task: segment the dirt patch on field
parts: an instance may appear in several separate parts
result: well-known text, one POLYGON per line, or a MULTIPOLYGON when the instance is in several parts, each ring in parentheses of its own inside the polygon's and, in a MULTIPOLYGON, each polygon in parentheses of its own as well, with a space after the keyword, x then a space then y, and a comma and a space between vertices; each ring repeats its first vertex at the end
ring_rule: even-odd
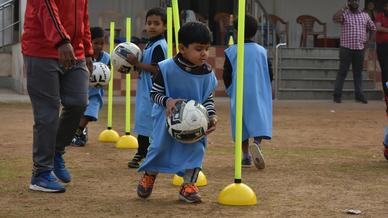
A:
MULTIPOLYGON (((106 118, 106 109, 102 112, 100 121, 89 126, 90 140, 85 148, 68 147, 65 159, 74 179, 67 187, 67 192, 62 194, 35 193, 28 190, 31 173, 32 113, 30 104, 0 104, 0 217, 239 217, 337 217, 346 216, 342 210, 350 208, 361 209, 364 217, 388 217, 388 185, 388 164, 382 155, 383 128, 387 123, 383 102, 371 102, 367 105, 358 104, 350 101, 340 104, 329 102, 278 101, 274 103, 274 132, 273 141, 264 141, 264 152, 267 162, 266 170, 258 171, 254 168, 243 169, 243 182, 254 190, 258 198, 258 205, 246 207, 224 206, 217 203, 217 196, 224 187, 233 182, 234 150, 230 132, 229 109, 225 99, 217 99, 217 109, 220 119, 217 131, 209 137, 209 144, 203 169, 210 184, 200 188, 204 203, 196 205, 188 205, 178 201, 178 187, 171 185, 172 175, 162 175, 158 177, 152 196, 146 201, 138 199, 135 190, 140 175, 127 168, 127 162, 136 151, 116 149, 113 144, 98 142, 97 136, 105 128, 106 118)), ((113 127, 122 134, 124 127, 124 105, 114 105, 113 127)))

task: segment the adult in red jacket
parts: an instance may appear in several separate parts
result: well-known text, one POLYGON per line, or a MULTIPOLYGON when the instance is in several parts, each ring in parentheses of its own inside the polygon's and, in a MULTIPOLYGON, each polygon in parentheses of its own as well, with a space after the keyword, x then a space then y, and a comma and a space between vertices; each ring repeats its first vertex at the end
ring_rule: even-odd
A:
MULTIPOLYGON (((381 70, 381 78, 384 92, 385 96, 386 108, 386 113, 388 117, 388 89, 386 84, 388 80, 388 2, 385 2, 384 7, 383 13, 378 14, 376 18, 376 23, 377 31, 376 35, 377 53, 378 58, 381 70)), ((388 161, 388 128, 386 128, 383 144, 384 146, 384 156, 388 161)))
POLYGON ((65 187, 57 179, 65 183, 70 182, 71 176, 65 166, 63 157, 65 146, 70 143, 87 104, 88 90, 88 78, 93 66, 91 57, 93 53, 91 44, 88 13, 88 0, 28 0, 26 8, 24 30, 22 38, 22 52, 24 56, 25 68, 27 72, 27 88, 31 101, 34 115, 33 138, 33 173, 30 186, 32 190, 48 192, 65 192, 65 187), (61 103, 63 107, 59 118, 61 103))
POLYGON ((384 9, 383 13, 379 13, 376 17, 376 23, 377 31, 376 35, 377 53, 380 66, 381 70, 381 78, 385 97, 386 107, 387 105, 386 112, 388 116, 388 89, 386 85, 386 83, 388 80, 388 3, 387 1, 384 5, 384 9))

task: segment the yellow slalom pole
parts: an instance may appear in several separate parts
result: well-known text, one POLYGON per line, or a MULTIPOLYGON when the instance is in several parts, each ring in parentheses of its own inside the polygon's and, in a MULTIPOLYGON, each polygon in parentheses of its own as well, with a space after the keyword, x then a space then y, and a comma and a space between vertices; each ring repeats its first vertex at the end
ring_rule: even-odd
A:
POLYGON ((175 41, 176 51, 178 54, 179 50, 178 45, 179 45, 178 40, 178 34, 180 27, 180 18, 179 13, 178 0, 172 0, 172 5, 173 13, 174 23, 175 37, 175 41))
POLYGON ((237 52, 237 71, 236 104, 236 108, 235 149, 235 176, 234 183, 229 185, 222 190, 218 198, 218 203, 226 205, 254 205, 257 203, 256 196, 252 189, 246 185, 241 182, 241 156, 242 150, 241 146, 242 138, 242 120, 243 98, 243 91, 244 69, 244 46, 245 18, 245 0, 239 0, 238 15, 238 23, 237 52))
POLYGON ((173 51, 172 28, 173 28, 172 23, 172 9, 171 7, 167 7, 167 47, 168 45, 167 56, 168 58, 172 58, 173 56, 173 51))
MULTIPOLYGON (((132 74, 128 73, 125 75, 126 87, 126 92, 125 99, 126 103, 125 116, 125 135, 121 136, 119 140, 118 140, 116 144, 116 148, 120 148, 124 149, 129 148, 135 149, 138 148, 138 143, 136 138, 131 135, 130 136, 130 132, 131 104, 131 75, 132 74)), ((130 43, 131 35, 131 18, 127 16, 126 21, 126 37, 127 43, 130 43)))
MULTIPOLYGON (((117 142, 119 138, 119 137, 118 133, 114 130, 112 128, 112 107, 113 89, 114 71, 113 64, 111 64, 111 68, 110 70, 111 74, 111 78, 108 85, 108 110, 107 125, 107 129, 101 132, 99 136, 99 141, 104 142, 117 142)), ((115 23, 111 21, 110 26, 110 55, 112 58, 112 55, 114 47, 114 37, 115 23)))
MULTIPOLYGON (((245 25, 245 9, 242 16, 240 16, 241 13, 239 9, 238 24, 238 37, 237 42, 238 40, 237 51, 238 55, 237 56, 237 68, 236 99, 236 113, 235 144, 235 181, 241 180, 241 156, 242 150, 241 146, 242 138, 242 121, 243 99, 243 91, 244 69, 244 39, 245 33, 244 35, 245 25)), ((239 7, 240 10, 240 4, 239 7)))
MULTIPOLYGON (((130 134, 130 122, 131 102, 130 103, 131 97, 131 76, 130 74, 126 74, 126 105, 125 124, 125 134, 130 134)), ((126 22, 126 41, 129 42, 130 42, 131 34, 131 18, 129 17, 127 17, 126 22)))

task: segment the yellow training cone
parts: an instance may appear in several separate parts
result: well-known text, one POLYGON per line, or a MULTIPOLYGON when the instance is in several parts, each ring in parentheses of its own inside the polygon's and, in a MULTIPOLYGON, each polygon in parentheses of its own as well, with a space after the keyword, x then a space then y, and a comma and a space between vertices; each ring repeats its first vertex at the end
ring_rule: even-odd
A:
POLYGON ((128 134, 121 136, 119 140, 118 140, 116 144, 116 148, 125 149, 137 149, 138 147, 138 143, 137 139, 133 136, 128 134))
MULTIPOLYGON (((206 177, 201 170, 198 175, 198 178, 196 183, 194 183, 198 186, 205 186, 207 185, 207 181, 206 177)), ((184 180, 183 179, 183 178, 175 174, 173 178, 173 185, 180 186, 181 186, 184 180)))
POLYGON ((116 142, 118 141, 120 137, 118 133, 115 130, 111 129, 107 129, 103 131, 99 134, 98 140, 101 142, 116 142))
POLYGON ((229 47, 233 45, 234 43, 233 37, 231 35, 229 38, 228 45, 229 47))
POLYGON ((173 185, 180 186, 182 185, 183 181, 184 181, 182 177, 175 174, 173 178, 173 182, 172 180, 173 185))
POLYGON ((256 205, 257 203, 256 195, 250 187, 242 183, 233 183, 224 188, 221 192, 218 197, 218 201, 220 204, 227 205, 234 205, 241 206, 256 205))

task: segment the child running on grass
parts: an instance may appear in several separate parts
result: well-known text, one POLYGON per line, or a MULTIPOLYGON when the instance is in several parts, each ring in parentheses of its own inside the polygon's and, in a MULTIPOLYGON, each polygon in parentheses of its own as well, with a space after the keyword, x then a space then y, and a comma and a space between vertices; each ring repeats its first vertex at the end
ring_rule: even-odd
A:
MULTIPOLYGON (((103 105, 103 101, 104 89, 103 87, 89 87, 88 98, 88 105, 80 121, 79 126, 71 143, 72 146, 81 147, 86 145, 88 139, 88 135, 87 126, 89 122, 98 120, 98 115, 103 105)), ((93 62, 101 62, 107 65, 111 64, 110 63, 110 58, 109 54, 103 51, 104 43, 104 30, 100 27, 92 27, 90 29, 91 33, 92 45, 94 53, 93 56, 93 62)))

